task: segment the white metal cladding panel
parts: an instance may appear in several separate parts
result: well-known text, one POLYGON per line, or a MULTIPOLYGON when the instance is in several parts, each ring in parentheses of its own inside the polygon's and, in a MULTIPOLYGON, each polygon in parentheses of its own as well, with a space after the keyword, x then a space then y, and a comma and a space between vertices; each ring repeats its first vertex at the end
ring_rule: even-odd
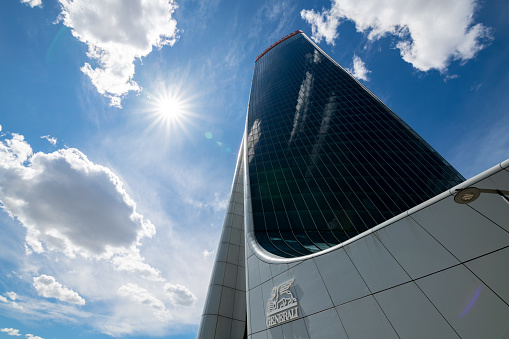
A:
MULTIPOLYGON (((509 206, 499 195, 493 194, 481 194, 481 196, 475 201, 468 205, 476 211, 485 216, 502 228, 507 231, 509 231, 509 206)), ((509 187, 505 186, 506 190, 509 190, 509 187)), ((483 187, 481 183, 478 187, 483 187)))
POLYGON ((234 198, 235 200, 235 195, 231 195, 228 203, 227 209, 229 212, 230 213, 234 214, 235 201, 234 198))
MULTIPOLYGON (((216 256, 215 261, 218 262, 226 262, 227 257, 228 253, 228 243, 226 242, 221 242, 219 246, 218 247, 216 256)), ((228 237, 229 237, 230 232, 231 228, 229 227, 224 227, 223 232, 224 236, 226 232, 228 237)))
POLYGON ((214 267, 211 278, 211 285, 221 285, 223 284, 226 266, 226 262, 221 261, 217 261, 214 267))
POLYGON ((342 305, 336 308, 349 339, 382 338, 387 339, 398 338, 398 337, 388 320, 372 295, 367 296, 342 305))
POLYGON ((243 338, 245 331, 246 324, 244 320, 242 321, 237 320, 233 320, 232 323, 232 330, 230 339, 231 338, 243 338))
POLYGON ((246 322, 245 321, 246 301, 246 292, 244 291, 235 290, 235 296, 233 308, 233 318, 239 320, 246 322))
POLYGON ((263 332, 254 333, 251 337, 251 339, 267 339, 267 335, 266 331, 261 331, 263 332))
MULTIPOLYGON (((229 226, 225 226, 224 228, 223 226, 223 231, 221 234, 221 243, 220 241, 219 246, 218 253, 220 249, 221 251, 221 247, 225 247, 223 248, 228 252, 228 246, 230 243, 231 234, 233 229, 233 227, 229 226)), ((224 260, 225 262, 226 260, 226 256, 224 260)), ((228 253, 227 252, 226 254, 227 255, 228 253)), ((216 260, 218 259, 217 257, 216 260)))
POLYGON ((265 308, 265 300, 263 299, 262 288, 260 285, 248 291, 249 296, 250 318, 251 329, 252 333, 258 332, 266 329, 265 308))
POLYGON ((234 210, 234 214, 237 214, 243 216, 243 204, 236 203, 235 206, 234 210))
POLYGON ((270 264, 260 261, 259 263, 260 275, 260 279, 261 283, 262 283, 270 279, 272 276, 270 268, 270 264))
MULTIPOLYGON (((252 249, 250 245, 246 243, 245 245, 246 255, 246 259, 250 258, 254 254, 252 249)), ((246 239, 247 241, 247 238, 246 239)))
POLYGON ((235 290, 231 288, 225 287, 223 286, 222 292, 221 295, 221 300, 219 310, 219 315, 224 317, 233 318, 234 298, 235 294, 235 290))
POLYGON ((437 338, 458 338, 458 336, 442 316, 414 282, 410 282, 376 294, 375 297, 386 315, 398 334, 402 338, 422 339, 437 338))
POLYGON ((350 301, 370 294, 369 290, 364 282, 350 259, 343 248, 340 248, 335 251, 319 256, 314 259, 328 291, 335 306, 337 306, 350 301))
MULTIPOLYGON (((243 193, 242 191, 238 192, 240 191, 236 191, 235 196, 236 194, 236 200, 239 201, 240 201, 241 198, 242 200, 243 202, 244 196, 243 198, 243 193)), ((237 188, 238 190, 238 185, 237 188)))
POLYGON ((301 319, 303 318, 292 321, 291 321, 282 325, 283 337, 285 339, 299 339, 310 338, 308 333, 303 319, 301 319))
MULTIPOLYGON (((275 287, 293 278, 289 269, 287 269, 276 276, 271 280, 274 287, 275 287)), ((292 293, 294 292, 294 288, 292 285, 291 289, 292 293)))
POLYGON ((371 292, 374 293, 394 286, 406 282, 410 280, 410 278, 387 250, 373 234, 370 234, 350 244, 345 247, 346 251, 352 260, 355 266, 368 286, 371 292))
MULTIPOLYGON (((295 283, 293 286, 294 295, 298 300, 301 316, 306 316, 333 307, 333 304, 320 274, 313 260, 307 260, 289 270, 290 276, 295 279, 295 283)), ((284 282, 285 280, 278 281, 274 278, 275 285, 278 285, 284 282)))
MULTIPOLYGON (((238 263, 240 267, 244 268, 246 264, 245 259, 245 246, 244 242, 245 242, 244 238, 244 234, 242 234, 241 247, 240 245, 239 252, 239 258, 238 263)), ((243 286, 245 286, 244 284, 243 286)), ((244 274, 245 276, 245 273, 244 274)), ((245 280, 245 277, 244 278, 245 280)))
POLYGON ((464 265, 460 265, 418 280, 417 283, 428 297, 463 339, 473 338, 509 338, 509 306, 505 303, 471 272, 464 265))
POLYGON ((215 333, 215 338, 232 338, 231 335, 232 323, 232 319, 220 316, 219 315, 215 333))
POLYGON ((242 215, 233 214, 233 227, 241 229, 239 228, 243 227, 240 225, 243 225, 243 220, 244 220, 242 215))
POLYGON ((505 248, 505 249, 495 252, 466 263, 465 265, 481 280, 508 304, 509 304, 509 269, 507 269, 509 260, 509 248, 505 248))
POLYGON ((268 339, 282 339, 283 337, 282 327, 281 326, 277 326, 271 328, 266 331, 268 339))
POLYGON ((218 315, 204 315, 201 320, 200 327, 198 333, 197 338, 209 338, 214 334, 216 329, 218 315))
POLYGON ((259 285, 260 285, 261 281, 260 280, 260 275, 259 264, 260 260, 255 256, 253 255, 247 259, 247 266, 248 286, 248 290, 250 290, 255 287, 259 285))
MULTIPOLYGON (((240 246, 239 246, 231 244, 228 247, 228 252, 226 261, 230 264, 237 265, 235 266, 239 265, 239 254, 240 246)), ((241 241, 239 240, 236 242, 238 243, 241 241)))
POLYGON ((233 218, 233 214, 227 212, 225 216, 225 218, 223 226, 223 233, 224 231, 224 227, 230 227, 232 226, 233 218))
POLYGON ((236 284, 237 278, 238 265, 234 265, 229 263, 226 263, 225 274, 223 285, 231 288, 235 288, 236 284))
POLYGON ((270 264, 271 272, 271 276, 274 277, 275 277, 285 271, 289 268, 288 264, 270 264))
POLYGON ((259 310, 254 310, 252 305, 253 305, 250 301, 250 292, 248 291, 246 291, 246 300, 247 306, 246 304, 247 323, 247 334, 249 335, 253 332, 251 326, 251 313, 258 311, 259 310))
POLYGON ((377 231, 375 234, 383 244, 410 276, 415 279, 460 263, 457 259, 412 219, 407 217, 377 231))
POLYGON ((246 286, 246 272, 245 267, 239 266, 236 268, 238 269, 237 274, 237 280, 236 289, 241 290, 245 290, 246 286))
MULTIPOLYGON (((440 201, 410 216, 461 261, 469 260, 479 256, 501 248, 509 244, 509 234, 497 225, 467 205, 462 205, 455 203, 452 197, 440 201)), ((485 198, 485 194, 479 197, 479 199, 485 198)))
POLYGON ((301 260, 297 261, 293 261, 289 263, 288 264, 289 268, 291 268, 305 261, 306 260, 301 260))
MULTIPOLYGON (((224 226, 221 234, 221 238, 220 243, 229 243, 230 241, 231 234, 232 228, 231 226, 224 226)), ((227 213, 230 214, 231 216, 231 213, 227 213)))
POLYGON ((242 229, 232 228, 230 236, 230 242, 234 244, 240 244, 242 243, 241 238, 242 235, 243 237, 243 231, 242 229))
POLYGON ((244 334, 246 324, 245 285, 244 239, 243 232, 243 216, 233 213, 238 211, 238 206, 244 203, 242 191, 243 187, 242 183, 237 184, 243 173, 240 156, 237 168, 221 235, 221 241, 218 247, 216 258, 201 322, 198 337, 203 339, 214 338, 224 338, 241 339, 244 334))
POLYGON ((315 339, 328 339, 332 338, 337 339, 349 339, 346 333, 335 309, 333 308, 312 315, 304 318, 305 323, 308 331, 309 337, 315 339))
MULTIPOLYGON (((469 204, 469 206, 490 219, 498 225, 509 231, 509 206, 498 194, 492 194, 482 193, 480 197, 475 201, 469 204)), ((509 172, 505 171, 500 171, 500 172, 481 181, 474 186, 480 189, 490 189, 509 190, 509 172)))
POLYGON ((219 308, 221 299, 221 295, 223 286, 219 285, 210 285, 209 288, 204 308, 204 314, 213 314, 217 315, 219 311, 219 308))

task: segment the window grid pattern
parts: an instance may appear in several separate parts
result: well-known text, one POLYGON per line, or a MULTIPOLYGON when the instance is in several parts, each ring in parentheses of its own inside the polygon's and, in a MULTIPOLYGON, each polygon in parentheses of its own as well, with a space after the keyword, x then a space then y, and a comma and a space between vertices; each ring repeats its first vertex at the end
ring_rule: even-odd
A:
POLYGON ((260 245, 271 253, 285 257, 296 257, 320 251, 340 243, 464 181, 463 177, 395 114, 347 73, 319 50, 301 33, 272 48, 256 62, 248 110, 247 149, 255 235, 260 245))

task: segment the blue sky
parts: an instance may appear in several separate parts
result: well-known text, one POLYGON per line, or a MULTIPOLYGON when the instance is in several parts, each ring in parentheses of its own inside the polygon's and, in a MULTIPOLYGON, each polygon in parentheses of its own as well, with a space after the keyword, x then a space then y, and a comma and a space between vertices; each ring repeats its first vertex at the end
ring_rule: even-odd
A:
POLYGON ((509 61, 509 5, 506 1, 434 0, 237 1, 195 0, 170 2, 163 0, 5 0, 0 2, 0 66, 2 77, 0 93, 0 215, 0 338, 72 338, 150 337, 195 338, 209 280, 243 130, 255 58, 265 47, 299 28, 316 41, 321 48, 364 83, 467 178, 472 177, 509 157, 508 109, 509 61))

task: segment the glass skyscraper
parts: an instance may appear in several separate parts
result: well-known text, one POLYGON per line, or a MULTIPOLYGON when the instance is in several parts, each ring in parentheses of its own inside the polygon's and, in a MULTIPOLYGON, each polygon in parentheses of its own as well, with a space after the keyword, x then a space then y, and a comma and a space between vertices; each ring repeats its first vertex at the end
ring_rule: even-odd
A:
POLYGON ((338 244, 462 182, 464 178, 418 135, 384 104, 339 65, 319 49, 303 33, 298 32, 267 51, 256 61, 248 109, 247 134, 248 174, 250 178, 254 226, 256 237, 261 246, 271 253, 285 257, 295 257, 316 252, 338 244))
MULTIPOLYGON (((381 305, 379 285, 389 290, 418 278, 411 275, 383 239, 384 232, 398 232, 395 225, 411 220, 411 224, 401 234, 416 226, 412 238, 402 240, 415 244, 416 248, 434 240, 444 246, 425 224, 409 214, 409 210, 429 210, 437 207, 428 203, 462 183, 466 180, 412 129, 364 86, 327 55, 301 31, 296 31, 272 45, 256 58, 244 135, 225 221, 198 338, 231 338, 328 337, 327 332, 339 338, 355 332, 347 317, 340 315, 357 300, 375 301, 370 308, 358 315, 382 317, 372 331, 380 338, 402 336, 381 305), (381 270, 385 275, 371 283, 373 271, 381 270), (326 328, 310 324, 319 316, 326 328), (358 250, 371 241, 364 252, 358 250), (334 297, 337 287, 341 296, 334 297)), ((427 334, 430 338, 458 332, 455 328, 427 334)), ((430 275, 445 269, 438 264, 421 274, 430 275)), ((412 264, 425 266, 427 258, 412 264)))

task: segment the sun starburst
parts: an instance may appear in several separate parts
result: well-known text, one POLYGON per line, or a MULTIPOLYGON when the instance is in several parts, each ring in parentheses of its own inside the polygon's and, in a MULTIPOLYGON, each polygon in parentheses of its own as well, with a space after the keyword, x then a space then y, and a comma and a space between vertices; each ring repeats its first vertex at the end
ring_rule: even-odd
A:
POLYGON ((157 113, 161 119, 166 120, 178 120, 183 113, 183 106, 181 102, 176 98, 163 98, 156 101, 156 107, 157 113))
POLYGON ((153 87, 155 89, 146 91, 146 100, 145 107, 139 111, 150 121, 146 131, 149 133, 156 133, 156 135, 164 136, 165 139, 175 141, 180 140, 184 135, 188 137, 195 126, 197 121, 200 117, 195 111, 197 97, 189 93, 189 87, 184 83, 178 81, 174 81, 169 85, 163 81, 157 81, 153 87))

